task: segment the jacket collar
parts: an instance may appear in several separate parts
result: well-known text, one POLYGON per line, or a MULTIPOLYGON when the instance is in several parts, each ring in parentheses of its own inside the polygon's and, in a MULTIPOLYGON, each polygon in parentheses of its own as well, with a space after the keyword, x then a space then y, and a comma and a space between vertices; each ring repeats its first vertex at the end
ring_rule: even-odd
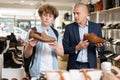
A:
MULTIPOLYGON (((78 44, 80 40, 79 33, 79 26, 75 21, 74 25, 74 29, 73 27, 75 37, 78 44)), ((93 32, 94 28, 94 25, 93 27, 92 22, 88 21, 87 26, 88 24, 88 33, 89 33, 93 32)))
POLYGON ((88 33, 89 33, 93 32, 94 28, 94 25, 93 27, 92 22, 88 21, 88 33))

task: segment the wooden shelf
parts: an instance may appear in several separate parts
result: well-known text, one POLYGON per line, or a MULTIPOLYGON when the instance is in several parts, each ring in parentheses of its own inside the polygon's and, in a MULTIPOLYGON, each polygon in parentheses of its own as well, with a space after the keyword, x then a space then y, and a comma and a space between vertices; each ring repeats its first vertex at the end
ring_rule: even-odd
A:
POLYGON ((120 11, 120 7, 115 7, 117 8, 113 8, 105 10, 93 12, 90 13, 90 20, 94 22, 101 23, 113 24, 120 23, 120 15, 119 17, 120 11))
POLYGON ((97 11, 89 13, 92 15, 92 14, 101 13, 107 12, 111 11, 120 10, 120 7, 114 7, 116 8, 112 8, 105 10, 97 11))

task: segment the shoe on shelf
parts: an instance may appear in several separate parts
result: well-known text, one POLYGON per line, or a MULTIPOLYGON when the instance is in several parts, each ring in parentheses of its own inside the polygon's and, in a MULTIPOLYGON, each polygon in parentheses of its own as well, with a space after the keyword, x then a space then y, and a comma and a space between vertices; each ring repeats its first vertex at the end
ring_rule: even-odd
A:
POLYGON ((31 30, 29 35, 29 39, 32 38, 39 40, 37 41, 46 42, 53 42, 57 40, 55 38, 48 35, 44 32, 40 33, 33 30, 31 30))
POLYGON ((87 32, 85 35, 84 33, 84 39, 82 40, 87 40, 92 43, 96 44, 97 43, 104 43, 106 40, 97 36, 96 34, 92 33, 88 34, 87 32))

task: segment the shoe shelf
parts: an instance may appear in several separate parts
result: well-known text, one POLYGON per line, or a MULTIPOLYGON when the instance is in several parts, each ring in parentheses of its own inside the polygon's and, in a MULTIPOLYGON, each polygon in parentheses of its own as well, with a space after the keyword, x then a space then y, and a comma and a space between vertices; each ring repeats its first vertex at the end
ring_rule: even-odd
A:
MULTIPOLYGON (((0 55, 0 64, 1 62, 0 69, 0 80, 3 78, 5 78, 9 80, 13 79, 11 78, 17 78, 15 79, 22 80, 20 79, 26 76, 26 75, 23 67, 21 63, 21 67, 17 68, 15 68, 12 67, 13 65, 12 63, 7 65, 6 69, 4 66, 5 66, 4 63, 4 57, 5 59, 4 54, 8 54, 5 52, 8 50, 12 50, 15 48, 13 47, 8 47, 10 48, 6 47, 0 55)), ((15 65, 18 66, 17 63, 18 65, 18 63, 14 61, 18 61, 19 62, 15 56, 15 55, 12 54, 12 58, 11 58, 16 64, 15 63, 14 66, 15 67, 15 65), (14 55, 14 60, 13 58, 14 55)), ((20 50, 21 50, 22 53, 18 56, 22 56, 23 54, 23 46, 17 46, 17 49, 20 50)), ((9 61, 11 61, 10 59, 9 61)), ((10 56, 9 55, 9 57, 10 57, 10 56)))
POLYGON ((111 23, 112 24, 119 23, 120 21, 120 15, 119 17, 120 11, 120 7, 115 7, 117 8, 113 8, 105 10, 98 11, 92 12, 90 13, 89 17, 91 21, 99 23, 103 23, 110 24, 111 23))
POLYGON ((16 78, 16 79, 20 80, 24 77, 26 77, 26 75, 24 71, 23 67, 18 69, 8 68, 2 68, 2 78, 5 78, 11 80, 12 78, 16 78))
MULTIPOLYGON (((104 34, 103 37, 105 37, 106 39, 112 38, 113 40, 112 39, 113 43, 117 42, 116 43, 118 42, 116 41, 120 42, 120 36, 119 38, 120 34, 119 36, 120 28, 116 28, 115 26, 111 29, 108 28, 108 27, 110 24, 115 25, 116 24, 120 24, 120 14, 119 16, 120 12, 120 7, 115 7, 117 8, 113 8, 105 10, 93 12, 90 13, 89 18, 91 21, 98 23, 104 23, 105 25, 102 30, 104 30, 105 28, 106 32, 105 35, 104 33, 101 34, 104 34), (107 38, 105 36, 107 35, 107 38)), ((118 46, 116 44, 109 44, 108 50, 111 46, 112 48, 111 47, 112 55, 109 57, 107 57, 107 61, 109 61, 114 65, 120 68, 120 63, 119 65, 120 62, 120 57, 117 56, 120 56, 120 53, 120 52, 118 52, 114 47, 118 46), (118 58, 117 60, 116 58, 118 58)), ((107 45, 106 43, 105 45, 107 45)))

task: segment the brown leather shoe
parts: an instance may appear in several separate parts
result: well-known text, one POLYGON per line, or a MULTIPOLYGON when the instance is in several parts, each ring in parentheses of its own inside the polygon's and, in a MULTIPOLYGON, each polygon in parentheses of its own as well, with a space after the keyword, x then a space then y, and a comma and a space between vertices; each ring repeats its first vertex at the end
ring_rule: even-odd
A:
POLYGON ((82 40, 87 40, 92 43, 96 44, 97 43, 104 43, 105 41, 106 40, 99 37, 95 34, 93 33, 89 33, 91 34, 84 34, 84 39, 82 40))
POLYGON ((32 38, 36 39, 42 42, 53 42, 57 40, 55 38, 48 35, 44 32, 40 33, 33 30, 31 30, 29 35, 29 39, 32 38))

